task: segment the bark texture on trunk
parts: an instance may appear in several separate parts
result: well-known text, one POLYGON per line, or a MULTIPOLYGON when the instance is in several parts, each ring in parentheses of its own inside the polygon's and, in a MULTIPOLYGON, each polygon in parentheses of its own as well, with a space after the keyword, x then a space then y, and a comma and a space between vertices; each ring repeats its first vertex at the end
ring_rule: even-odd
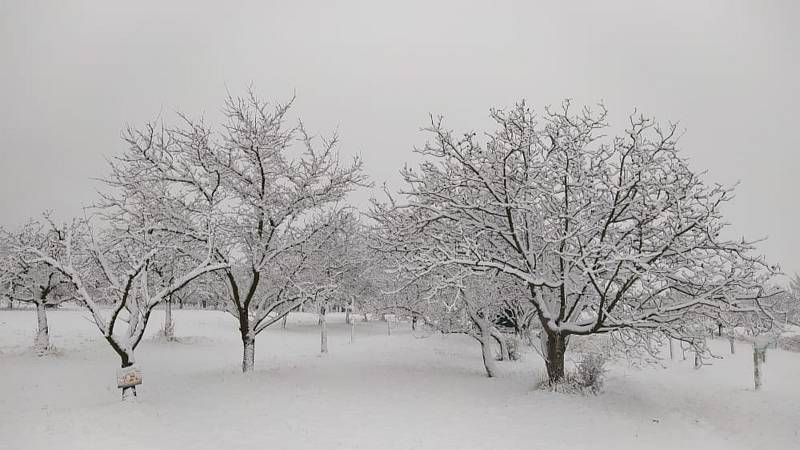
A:
POLYGON ((760 354, 761 352, 754 347, 753 353, 754 369, 754 386, 755 390, 760 390, 762 385, 761 362, 762 358, 760 354))
POLYGON ((245 336, 243 339, 243 352, 242 371, 245 373, 250 372, 254 370, 255 343, 255 337, 245 336))
POLYGON ((351 298, 350 306, 348 312, 347 318, 349 319, 350 329, 350 343, 352 344, 354 341, 354 334, 355 322, 356 320, 354 316, 355 314, 355 297, 351 298), (352 312, 353 316, 350 316, 352 312))
POLYGON ((567 344, 566 337, 556 333, 550 334, 544 331, 546 338, 543 347, 543 352, 545 356, 546 367, 550 384, 554 384, 563 380, 565 372, 564 363, 567 344))
POLYGON ((350 323, 350 343, 352 344, 354 341, 354 335, 355 323, 355 319, 353 318, 350 323))
POLYGON ((326 313, 325 308, 322 308, 320 314, 319 320, 320 324, 320 336, 321 350, 320 350, 322 354, 328 354, 328 343, 326 313))
POLYGON ((37 325, 38 323, 37 333, 35 339, 35 349, 38 354, 42 355, 50 349, 49 332, 45 304, 43 303, 36 303, 37 319, 37 325))
POLYGON ((165 338, 169 341, 173 341, 175 339, 174 332, 174 325, 172 311, 172 302, 171 298, 167 298, 165 304, 165 313, 164 334, 165 338))

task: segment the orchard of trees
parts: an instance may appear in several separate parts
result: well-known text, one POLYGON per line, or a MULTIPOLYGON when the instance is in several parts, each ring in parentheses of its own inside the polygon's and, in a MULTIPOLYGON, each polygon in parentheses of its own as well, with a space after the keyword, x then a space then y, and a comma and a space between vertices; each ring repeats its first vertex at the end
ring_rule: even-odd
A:
MULTIPOLYGON (((254 370, 257 335, 283 321, 289 313, 303 307, 319 312, 321 353, 327 352, 326 314, 334 307, 351 314, 393 314, 428 332, 469 334, 480 345, 487 376, 498 376, 495 349, 501 361, 517 359, 521 346, 533 346, 544 359, 548 384, 557 385, 570 373, 564 357, 576 340, 602 337, 613 350, 634 354, 657 354, 664 345, 682 345, 694 353, 699 364, 710 354, 704 343, 710 328, 733 339, 737 327, 757 336, 800 321, 800 278, 786 289, 776 280, 781 271, 755 252, 754 242, 730 238, 721 210, 733 197, 733 188, 707 182, 679 151, 676 127, 634 115, 622 130, 611 130, 605 108, 577 108, 568 102, 535 113, 524 101, 509 109, 491 110, 494 129, 483 132, 450 130, 442 117, 431 117, 425 144, 415 150, 422 163, 402 169, 403 187, 374 199, 370 208, 360 211, 348 202, 351 191, 369 185, 361 159, 341 160, 336 136, 320 137, 288 118, 293 103, 271 105, 251 93, 225 99, 223 123, 211 125, 181 113, 173 123, 154 122, 124 130, 124 150, 111 156, 97 201, 80 216, 63 222, 48 214, 14 229, 0 230, 0 293, 12 301, 34 304, 37 315, 36 352, 44 355, 50 347, 46 310, 69 300, 86 309, 100 334, 119 359, 121 369, 135 367, 135 355, 154 308, 189 301, 220 305, 235 318, 241 343, 243 373, 254 370)), ((136 397, 136 386, 123 387, 123 400, 136 397)), ((164 331, 171 334, 170 318, 164 331)))

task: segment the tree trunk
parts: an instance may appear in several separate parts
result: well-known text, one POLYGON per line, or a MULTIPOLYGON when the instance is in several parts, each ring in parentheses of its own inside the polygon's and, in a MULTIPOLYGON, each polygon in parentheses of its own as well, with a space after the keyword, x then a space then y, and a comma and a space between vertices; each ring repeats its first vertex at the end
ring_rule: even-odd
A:
POLYGON ((364 312, 366 313, 363 313, 364 322, 368 322, 369 318, 368 317, 368 313, 364 312))
POLYGON ((348 311, 348 317, 350 320, 350 343, 352 344, 354 341, 354 337, 355 319, 354 317, 350 317, 350 312, 355 313, 354 309, 355 303, 355 297, 352 297, 350 307, 348 311))
POLYGON ((500 361, 506 361, 510 360, 509 352, 507 342, 504 336, 494 327, 491 331, 491 335, 498 343, 500 347, 500 361))
POLYGON ((390 336, 391 336, 391 323, 388 319, 388 318, 385 313, 383 316, 383 320, 385 320, 387 325, 387 335, 390 336))
POLYGON ((320 330, 321 354, 328 354, 328 344, 326 312, 326 307, 323 306, 320 310, 319 322, 320 324, 320 330))
POLYGON ((469 316, 473 324, 477 326, 478 332, 476 338, 479 342, 481 346, 483 361, 487 376, 491 378, 497 376, 498 373, 496 367, 491 343, 493 338, 492 333, 491 326, 486 319, 482 317, 475 311, 473 311, 467 304, 466 312, 469 316))
POLYGON ((730 346, 730 352, 731 354, 735 354, 735 343, 733 334, 729 334, 728 338, 730 346))
POLYGON ((671 336, 669 339, 669 350, 670 360, 675 360, 675 344, 674 340, 671 336))
POLYGON ((165 338, 169 341, 173 341, 175 339, 174 334, 174 326, 172 312, 172 301, 171 297, 166 299, 165 304, 165 313, 164 334, 165 338))
POLYGON ((242 369, 243 373, 250 372, 254 370, 255 342, 255 337, 248 335, 242 337, 243 347, 243 356, 242 369))
POLYGON ((416 314, 413 314, 412 317, 411 323, 411 327, 412 331, 415 331, 416 329, 417 322, 418 318, 416 314))
POLYGON ((491 343, 492 337, 488 331, 481 331, 480 337, 478 339, 480 343, 481 347, 484 366, 488 377, 492 378, 497 376, 497 371, 491 343))
POLYGON ((761 358, 760 351, 754 346, 753 352, 754 370, 754 384, 755 390, 760 390, 762 385, 761 362, 761 358))
POLYGON ((136 387, 134 386, 129 386, 131 387, 126 387, 122 388, 122 401, 133 401, 135 400, 137 396, 136 387))
POLYGON ((718 324, 718 333, 719 337, 722 337, 723 331, 723 325, 720 321, 718 324))
POLYGON ((564 361, 567 344, 566 337, 556 333, 551 334, 544 330, 542 332, 546 337, 543 350, 549 382, 551 385, 562 381, 564 377, 564 361))
MULTIPOLYGON (((117 352, 121 359, 121 368, 125 369, 124 368, 132 366, 134 363, 134 358, 131 350, 130 352, 120 349, 115 349, 117 352)), ((136 400, 137 394, 136 386, 130 386, 121 388, 121 400, 124 402, 130 402, 136 400)))
POLYGON ((288 313, 283 317, 282 322, 282 328, 285 329, 287 325, 288 317, 289 313, 288 313))
POLYGON ((43 303, 37 303, 36 306, 38 327, 35 342, 35 350, 39 355, 43 355, 50 348, 49 335, 49 331, 46 313, 45 304, 43 303))

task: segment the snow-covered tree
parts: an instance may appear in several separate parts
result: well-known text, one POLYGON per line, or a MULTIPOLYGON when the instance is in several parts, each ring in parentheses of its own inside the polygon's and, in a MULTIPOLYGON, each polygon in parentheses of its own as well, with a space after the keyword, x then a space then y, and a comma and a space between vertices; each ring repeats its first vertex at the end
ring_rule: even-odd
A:
MULTIPOLYGON (((46 224, 35 224, 46 230, 46 244, 33 245, 22 239, 15 239, 11 246, 27 264, 43 264, 58 272, 70 284, 77 298, 89 311, 97 328, 120 359, 123 370, 135 364, 135 351, 143 336, 153 308, 194 279, 206 273, 228 267, 227 263, 218 261, 213 251, 214 222, 206 202, 167 179, 155 180, 149 172, 152 168, 147 159, 148 154, 133 146, 110 162, 110 174, 102 180, 106 187, 101 193, 101 201, 93 210, 92 219, 75 219, 60 226, 51 220, 46 224), (163 268, 171 265, 183 269, 164 276, 163 268), (205 247, 197 245, 198 238, 208 243, 205 247)), ((122 399, 130 399, 136 396, 135 386, 125 386, 122 399)))
POLYGON ((499 374, 495 360, 494 343, 498 344, 500 360, 509 360, 508 340, 500 331, 497 325, 504 313, 505 304, 501 292, 506 280, 482 271, 474 271, 470 268, 454 267, 443 267, 421 278, 407 279, 393 277, 388 279, 389 283, 384 285, 384 289, 396 288, 385 292, 392 303, 391 309, 415 317, 427 328, 446 334, 464 334, 473 338, 480 344, 484 367, 488 377, 495 377, 499 374))
POLYGON ((398 268, 420 277, 446 266, 459 266, 499 273, 516 281, 525 290, 543 334, 543 352, 550 382, 557 382, 564 377, 564 357, 569 336, 611 333, 628 345, 643 345, 664 335, 695 343, 692 322, 710 311, 762 313, 761 301, 771 295, 763 287, 775 269, 753 254, 752 242, 727 239, 720 207, 732 199, 732 188, 706 184, 677 151, 675 125, 661 127, 650 119, 633 116, 623 136, 607 139, 606 110, 601 107, 598 113, 587 108, 574 113, 567 101, 559 109, 546 108, 539 117, 522 102, 508 110, 492 110, 491 116, 498 127, 481 139, 473 131, 459 136, 444 127, 441 118, 433 118, 428 131, 433 139, 418 151, 426 160, 416 169, 403 170, 406 185, 403 204, 376 204, 375 215, 390 237, 383 244, 394 249, 398 268))
MULTIPOLYGON (((222 285, 217 288, 228 300, 228 311, 237 319, 243 347, 242 370, 246 372, 253 371, 256 335, 313 296, 313 289, 297 281, 308 268, 309 257, 332 230, 339 204, 351 190, 364 181, 360 160, 356 159, 350 164, 342 164, 338 157, 336 135, 329 139, 316 138, 308 134, 302 122, 295 126, 286 125, 291 102, 272 107, 257 97, 251 90, 246 97, 227 97, 223 111, 226 121, 219 130, 181 115, 182 123, 171 128, 150 124, 139 130, 130 129, 127 135, 129 142, 148 159, 155 180, 169 180, 192 192, 199 201, 206 200, 218 225, 214 256, 230 265, 222 272, 222 285)), ((198 243, 205 245, 205 239, 197 235, 198 243)))
POLYGON ((788 290, 787 291, 787 305, 783 308, 785 309, 784 316, 784 322, 796 326, 800 326, 800 274, 795 273, 791 278, 788 290))
MULTIPOLYGON (((73 298, 74 293, 69 282, 57 271, 44 263, 30 263, 14 251, 4 251, 0 257, 4 260, 0 267, 4 268, 4 284, 6 288, 6 294, 11 300, 34 305, 36 309, 37 319, 37 330, 34 342, 34 349, 40 355, 44 354, 51 348, 49 335, 49 327, 47 317, 47 308, 55 307, 64 302, 73 298)), ((51 256, 56 256, 57 248, 49 245, 46 234, 41 225, 34 221, 29 221, 16 231, 0 238, 10 242, 20 242, 28 246, 34 247, 51 256)))
POLYGON ((376 293, 377 287, 374 282, 375 257, 367 245, 368 229, 362 224, 354 210, 344 210, 337 218, 331 233, 312 256, 309 265, 310 269, 305 276, 308 283, 316 287, 315 303, 320 315, 321 337, 321 353, 327 353, 327 339, 326 314, 334 307, 346 311, 346 322, 351 325, 351 343, 354 339, 355 321, 354 313, 357 307, 363 311, 365 306, 376 293))

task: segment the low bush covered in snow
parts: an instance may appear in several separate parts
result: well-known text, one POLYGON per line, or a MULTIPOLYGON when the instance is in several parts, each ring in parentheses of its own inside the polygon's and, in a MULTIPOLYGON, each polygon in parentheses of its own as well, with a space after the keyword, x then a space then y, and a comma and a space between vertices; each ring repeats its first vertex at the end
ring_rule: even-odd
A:
POLYGON ((548 380, 546 374, 542 376, 539 385, 541 389, 553 392, 571 394, 590 395, 588 394, 596 395, 602 392, 605 376, 608 370, 606 366, 609 358, 603 353, 586 353, 581 355, 579 359, 575 364, 574 369, 565 371, 565 376, 560 382, 552 383, 548 380))

